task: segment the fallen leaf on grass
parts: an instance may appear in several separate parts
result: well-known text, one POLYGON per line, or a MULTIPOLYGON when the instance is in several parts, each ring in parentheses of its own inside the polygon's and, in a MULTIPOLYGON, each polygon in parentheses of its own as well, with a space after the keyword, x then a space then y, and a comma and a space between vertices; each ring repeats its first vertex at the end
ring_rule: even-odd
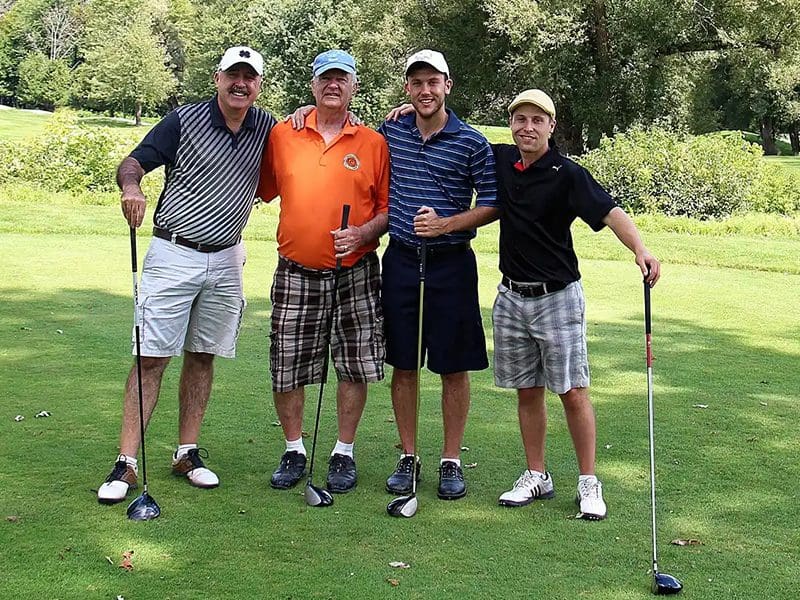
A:
POLYGON ((763 401, 759 403, 762 406, 766 406, 764 407, 768 406, 767 402, 763 402, 763 401))
POLYGON ((467 452, 471 449, 470 448, 466 446, 463 446, 459 449, 462 451, 467 452))
POLYGON ((301 433, 301 437, 304 438, 306 438, 310 436, 310 434, 306 431, 302 431, 301 433))
POLYGON ((23 420, 24 420, 25 417, 22 415, 16 415, 14 419, 14 421, 19 422, 23 420))
POLYGON ((399 442, 395 444, 395 448, 398 449, 403 449, 403 446, 401 442, 399 442))
POLYGON ((19 521, 19 517, 16 515, 10 515, 6 517, 6 521, 13 523, 15 523, 19 521))
POLYGON ((105 556, 105 558, 109 564, 114 565, 114 561, 112 560, 110 556, 105 556))
POLYGON ((393 561, 389 563, 389 567, 405 569, 410 568, 410 565, 404 562, 400 561, 393 561))
POLYGON ((399 580, 391 578, 388 578, 387 581, 390 584, 394 587, 400 586, 398 585, 400 584, 399 580))
POLYGON ((694 408, 703 409, 707 409, 709 405, 705 404, 695 404, 691 406, 694 408))
POLYGON ((683 546, 702 545, 702 542, 698 539, 676 539, 671 541, 671 545, 683 546))
POLYGON ((473 463, 469 463, 464 465, 464 467, 469 469, 476 468, 478 465, 477 461, 473 463))
POLYGON ((47 411, 43 410, 33 416, 36 418, 45 417, 50 417, 51 415, 51 413, 47 411))
POLYGON ((62 334, 64 333, 62 329, 57 329, 56 332, 58 334, 62 334))
POLYGON ((757 441, 759 437, 753 436, 746 438, 746 441, 751 443, 757 441))
POLYGON ((388 418, 383 422, 389 423, 393 423, 395 422, 393 418, 388 418))
POLYGON ((126 551, 122 553, 122 560, 119 567, 129 571, 133 570, 133 565, 131 559, 134 552, 132 551, 126 551))
POLYGON ((612 448, 612 444, 607 444, 604 446, 607 450, 612 448))
POLYGON ((116 600, 125 600, 123 596, 119 595, 116 598, 116 600))
POLYGON ((24 326, 20 328, 20 330, 25 331, 32 331, 32 329, 30 327, 24 326))
POLYGON ((277 427, 281 426, 281 423, 278 421, 273 421, 270 426, 277 427))

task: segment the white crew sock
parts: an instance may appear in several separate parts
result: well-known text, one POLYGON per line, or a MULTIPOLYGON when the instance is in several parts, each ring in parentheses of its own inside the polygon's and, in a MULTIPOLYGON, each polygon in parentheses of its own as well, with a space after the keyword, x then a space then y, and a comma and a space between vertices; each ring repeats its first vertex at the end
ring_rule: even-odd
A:
POLYGON ((180 444, 177 448, 175 454, 175 459, 179 459, 186 455, 190 449, 197 449, 197 444, 180 444))
POLYGON ((578 481, 579 485, 585 482, 594 483, 597 481, 597 477, 594 475, 579 475, 579 479, 578 481))
POLYGON ((529 469, 528 468, 527 473, 533 476, 537 476, 542 479, 546 478, 545 477, 545 473, 535 470, 529 469))
POLYGON ((133 467, 135 471, 138 467, 138 460, 134 457, 129 456, 127 455, 121 454, 117 457, 117 461, 123 460, 129 465, 133 467))
POLYGON ((337 443, 331 453, 331 457, 335 454, 339 454, 347 456, 353 459, 353 443, 345 443, 337 439, 337 443))
POLYGON ((307 453, 303 443, 302 436, 296 440, 286 440, 286 452, 295 451, 305 456, 307 453))
POLYGON ((459 467, 461 467, 461 462, 460 458, 442 458, 440 461, 440 465, 444 463, 446 461, 453 462, 459 467))

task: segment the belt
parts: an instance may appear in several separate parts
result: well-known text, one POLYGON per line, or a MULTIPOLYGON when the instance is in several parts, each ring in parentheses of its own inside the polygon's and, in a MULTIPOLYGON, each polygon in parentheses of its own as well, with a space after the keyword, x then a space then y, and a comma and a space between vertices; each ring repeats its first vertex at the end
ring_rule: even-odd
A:
POLYGON ((240 240, 231 244, 216 245, 194 242, 173 233, 168 230, 158 227, 153 227, 153 236, 162 239, 166 240, 178 245, 193 249, 199 252, 206 253, 212 253, 227 249, 238 244, 240 240))
POLYGON ((569 282, 542 282, 528 283, 514 282, 504 275, 502 278, 502 284, 513 292, 523 297, 528 298, 539 297, 551 293, 565 289, 569 284, 569 282))
MULTIPOLYGON (((281 255, 279 255, 278 263, 281 268, 288 272, 301 274, 311 278, 321 279, 331 277, 335 274, 335 269, 315 269, 304 266, 281 255)), ((373 251, 365 254, 350 267, 341 266, 341 272, 343 273, 360 266, 374 256, 377 263, 377 254, 373 251)))
MULTIPOLYGON (((470 241, 453 243, 433 245, 426 243, 426 257, 432 257, 465 252, 470 249, 470 241)), ((394 247, 406 252, 413 253, 419 257, 421 246, 407 244, 394 238, 390 238, 389 243, 389 247, 394 247)))

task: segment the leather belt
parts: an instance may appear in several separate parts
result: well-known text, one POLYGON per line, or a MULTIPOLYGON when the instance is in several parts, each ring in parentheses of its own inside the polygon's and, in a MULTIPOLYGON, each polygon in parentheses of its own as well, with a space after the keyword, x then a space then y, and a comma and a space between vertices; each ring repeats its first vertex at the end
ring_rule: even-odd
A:
POLYGON ((173 233, 168 230, 158 227, 153 227, 153 236, 162 239, 166 240, 178 245, 193 249, 202 253, 211 253, 216 252, 230 248, 238 244, 240 240, 235 243, 231 244, 216 245, 194 242, 173 233))
POLYGON ((503 275, 502 282, 503 285, 513 292, 525 298, 531 298, 540 297, 544 295, 565 289, 569 284, 569 282, 535 282, 529 283, 515 282, 503 275))
MULTIPOLYGON (((427 257, 433 257, 465 252, 471 248, 469 241, 446 244, 440 244, 436 245, 426 244, 426 253, 427 257)), ((403 242, 394 238, 390 238, 388 246, 397 248, 403 251, 413 253, 418 256, 420 252, 420 246, 412 245, 403 242)))

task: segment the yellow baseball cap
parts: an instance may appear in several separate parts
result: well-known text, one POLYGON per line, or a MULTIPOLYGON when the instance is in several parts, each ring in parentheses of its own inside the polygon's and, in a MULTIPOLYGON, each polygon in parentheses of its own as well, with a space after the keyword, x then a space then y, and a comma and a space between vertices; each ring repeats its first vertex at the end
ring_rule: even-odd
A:
POLYGON ((538 107, 554 119, 556 115, 556 110, 552 99, 546 93, 539 89, 530 89, 522 92, 514 99, 508 107, 508 112, 511 115, 515 109, 524 104, 531 104, 538 107))

